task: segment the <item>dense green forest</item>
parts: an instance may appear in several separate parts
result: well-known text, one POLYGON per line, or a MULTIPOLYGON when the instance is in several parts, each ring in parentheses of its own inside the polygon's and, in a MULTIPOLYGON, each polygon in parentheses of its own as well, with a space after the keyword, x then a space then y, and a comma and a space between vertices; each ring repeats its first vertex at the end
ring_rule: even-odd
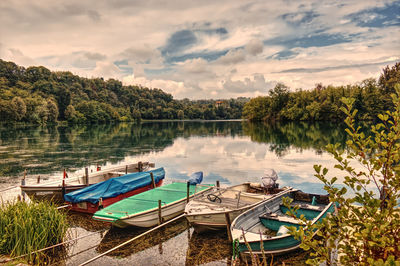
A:
POLYGON ((352 97, 356 99, 355 106, 359 111, 357 119, 362 120, 374 120, 378 114, 391 107, 390 94, 394 92, 394 85, 400 81, 400 61, 391 67, 386 66, 378 80, 368 79, 354 85, 340 86, 324 86, 318 83, 313 90, 305 90, 299 89, 292 93, 286 85, 279 83, 270 91, 268 96, 261 96, 253 99, 243 98, 224 100, 174 100, 172 95, 164 92, 160 89, 151 89, 138 86, 124 86, 120 81, 113 79, 105 80, 101 78, 83 78, 68 72, 53 72, 42 66, 25 68, 12 62, 7 62, 0 59, 0 122, 23 122, 40 124, 53 123, 60 121, 67 121, 73 123, 92 123, 114 121, 130 121, 144 119, 148 120, 161 119, 206 119, 206 120, 243 118, 255 121, 274 121, 278 120, 297 121, 338 121, 343 119, 343 115, 340 110, 342 97, 352 97))
POLYGON ((142 119, 203 119, 211 120, 216 119, 234 119, 241 118, 243 105, 250 99, 244 98, 217 101, 213 100, 203 100, 191 101, 187 99, 175 100, 171 94, 166 93, 159 89, 151 89, 138 86, 123 86, 119 80, 111 79, 106 81, 102 78, 83 78, 68 72, 53 72, 42 66, 25 68, 12 62, 7 62, 0 59, 0 122, 24 122, 41 124, 52 123, 59 121, 66 121, 75 123, 92 122, 125 121, 130 121, 142 119))
POLYGON ((391 67, 388 66, 384 68, 382 73, 378 80, 372 79, 367 79, 358 84, 343 86, 324 86, 318 83, 315 88, 311 90, 297 90, 293 92, 285 85, 280 83, 276 85, 274 89, 270 91, 268 96, 261 96, 250 100, 243 108, 243 117, 250 120, 257 121, 274 121, 278 120, 297 121, 342 121, 344 117, 343 112, 339 109, 342 105, 341 100, 342 97, 350 97, 355 98, 355 103, 354 107, 358 110, 357 119, 362 120, 372 120, 376 119, 377 115, 389 109, 393 108, 390 95, 395 91, 394 87, 396 83, 400 83, 400 61, 391 67))

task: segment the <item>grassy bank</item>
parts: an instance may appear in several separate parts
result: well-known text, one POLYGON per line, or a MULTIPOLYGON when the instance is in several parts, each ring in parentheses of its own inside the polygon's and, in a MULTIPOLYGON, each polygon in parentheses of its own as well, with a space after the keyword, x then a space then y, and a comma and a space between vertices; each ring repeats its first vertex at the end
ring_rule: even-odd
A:
MULTIPOLYGON (((29 203, 21 201, 3 203, 0 206, 0 254, 8 255, 14 257, 30 253, 37 250, 62 242, 68 227, 66 215, 58 211, 55 206, 47 202, 29 203)), ((40 263, 46 260, 46 254, 34 254, 23 257, 30 263, 40 263)))

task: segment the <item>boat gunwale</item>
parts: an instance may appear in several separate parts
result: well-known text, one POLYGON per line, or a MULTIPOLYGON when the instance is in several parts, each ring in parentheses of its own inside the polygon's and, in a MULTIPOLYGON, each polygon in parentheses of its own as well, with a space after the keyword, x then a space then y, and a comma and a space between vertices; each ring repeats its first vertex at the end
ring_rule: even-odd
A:
MULTIPOLYGON (((138 217, 149 214, 150 213, 156 211, 154 210, 158 210, 158 207, 154 207, 156 208, 148 209, 148 210, 137 213, 130 215, 125 216, 118 218, 113 219, 113 222, 119 221, 123 221, 129 219, 138 217)), ((185 198, 180 199, 161 206, 161 209, 164 209, 172 206, 173 205, 177 205, 177 204, 187 200, 186 196, 185 198)), ((210 186, 211 187, 207 188, 206 189, 195 193, 188 197, 190 198, 194 197, 194 196, 207 191, 214 187, 210 186)), ((93 216, 93 218, 100 220, 104 219, 103 218, 102 216, 93 216)))
MULTIPOLYGON (((186 208, 195 202, 195 199, 188 203, 185 208, 185 216, 207 215, 217 215, 222 214, 236 212, 234 211, 248 210, 256 206, 257 205, 269 200, 275 197, 276 194, 260 194, 254 193, 252 194, 258 195, 265 196, 269 195, 272 196, 266 199, 261 199, 260 201, 253 203, 249 205, 243 206, 239 208, 233 209, 226 211, 206 212, 191 214, 186 212, 186 208)), ((244 191, 233 190, 235 189, 222 188, 227 190, 228 191, 242 192, 244 191)), ((246 182, 235 186, 237 187, 245 185, 246 184, 251 184, 251 182, 246 182)), ((278 193, 278 194, 282 192, 286 191, 293 188, 288 188, 284 190, 278 193)))
MULTIPOLYGON (((73 176, 64 178, 59 178, 54 180, 50 180, 46 182, 40 183, 36 183, 30 184, 20 185, 21 189, 32 188, 32 189, 37 188, 42 188, 53 187, 55 188, 60 187, 59 183, 62 183, 63 179, 66 182, 74 182, 79 181, 80 178, 84 178, 85 177, 85 173, 81 173, 83 174, 74 174, 73 176)), ((132 163, 124 165, 119 165, 108 167, 102 170, 93 172, 89 172, 89 178, 93 177, 92 178, 100 176, 104 174, 107 174, 113 171, 120 170, 125 170, 127 166, 129 168, 127 169, 134 167, 138 168, 138 163, 132 163)), ((145 167, 142 172, 146 171, 155 163, 147 162, 143 162, 143 166, 145 167)), ((70 187, 74 186, 85 185, 83 184, 75 184, 69 185, 67 184, 65 185, 70 187)), ((128 174, 130 173, 129 171, 128 174)))
MULTIPOLYGON (((265 242, 282 239, 283 238, 287 238, 288 236, 292 236, 288 233, 285 234, 277 236, 272 236, 272 237, 262 234, 260 239, 256 240, 245 240, 249 243, 259 242, 261 241, 265 242)), ((335 202, 330 202, 330 203, 326 205, 326 206, 318 215, 318 216, 313 219, 311 225, 314 225, 329 209, 334 203, 335 202)), ((241 244, 245 243, 244 239, 239 239, 239 243, 241 244)), ((233 226, 232 227, 232 231, 235 230, 239 231, 240 229, 233 228, 233 226)), ((260 203, 260 205, 261 205, 267 202, 262 202, 264 203, 260 203)), ((252 232, 246 231, 250 233, 257 234, 252 232)), ((304 229, 305 230, 307 229, 307 225, 304 229)), ((278 251, 279 253, 279 250, 272 250, 274 251, 278 251)), ((233 225, 234 225, 235 220, 232 224, 233 225)), ((262 222, 258 222, 257 224, 261 223, 262 222)), ((237 219, 239 217, 238 215, 237 219)))

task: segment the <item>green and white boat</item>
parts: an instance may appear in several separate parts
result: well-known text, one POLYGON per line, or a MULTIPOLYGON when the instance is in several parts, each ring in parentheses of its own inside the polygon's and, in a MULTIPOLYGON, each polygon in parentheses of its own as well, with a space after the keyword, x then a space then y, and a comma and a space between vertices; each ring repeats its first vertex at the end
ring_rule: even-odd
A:
MULTIPOLYGON (((174 183, 168 184, 130 197, 115 203, 95 213, 93 219, 101 221, 110 222, 115 226, 123 228, 128 226, 147 227, 151 227, 157 225, 159 222, 159 200, 161 200, 161 216, 163 221, 169 220, 183 213, 187 202, 187 183, 175 182, 174 183)), ((212 187, 208 185, 190 185, 189 190, 189 199, 196 195, 204 193, 211 189, 212 187)))
POLYGON ((246 245, 244 237, 250 246, 253 253, 261 253, 261 240, 265 254, 281 254, 289 252, 299 248, 301 242, 293 237, 288 232, 287 226, 294 226, 298 228, 304 226, 302 221, 293 217, 286 215, 288 209, 282 205, 282 197, 289 197, 293 199, 292 206, 299 205, 300 207, 297 212, 298 218, 302 213, 307 220, 311 220, 313 224, 320 221, 329 213, 334 212, 334 204, 330 202, 328 196, 304 193, 294 189, 282 192, 270 199, 265 201, 240 215, 232 222, 231 227, 232 238, 238 242, 239 251, 247 253, 249 251, 246 245))

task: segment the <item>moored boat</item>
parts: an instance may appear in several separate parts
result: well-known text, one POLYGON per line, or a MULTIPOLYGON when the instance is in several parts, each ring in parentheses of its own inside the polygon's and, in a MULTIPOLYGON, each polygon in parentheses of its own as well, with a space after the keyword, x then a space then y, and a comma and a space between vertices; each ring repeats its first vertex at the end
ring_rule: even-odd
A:
POLYGON ((293 226, 297 227, 304 226, 302 221, 286 214, 287 208, 282 205, 282 197, 288 197, 293 199, 292 206, 300 205, 300 209, 296 212, 299 217, 302 213, 307 220, 311 220, 313 224, 322 220, 325 216, 334 211, 334 204, 330 202, 327 195, 320 195, 304 193, 297 190, 291 189, 291 190, 280 192, 277 196, 263 202, 243 213, 234 220, 231 225, 231 232, 233 240, 238 242, 238 248, 240 252, 249 252, 244 237, 251 248, 252 252, 256 253, 261 252, 261 241, 265 254, 280 254, 292 251, 299 248, 301 241, 297 240, 289 234, 286 226, 293 226))
POLYGON ((84 174, 72 177, 68 177, 64 171, 64 178, 51 181, 34 184, 21 185, 22 192, 26 193, 30 198, 51 200, 58 201, 63 201, 63 196, 68 193, 88 186, 89 185, 96 184, 114 177, 122 176, 128 173, 138 172, 142 172, 150 167, 154 167, 154 163, 144 162, 138 162, 138 163, 116 166, 93 172, 86 171, 84 174))
MULTIPOLYGON (((93 219, 101 221, 110 222, 114 225, 121 228, 129 226, 146 227, 151 227, 156 225, 160 222, 160 218, 164 221, 169 220, 183 213, 188 199, 196 195, 204 193, 213 188, 209 186, 197 185, 193 183, 189 184, 180 182, 173 182, 173 183, 161 186, 130 197, 113 204, 95 213, 93 219), (161 208, 159 208, 159 201, 161 201, 161 208)), ((194 178, 195 179, 198 175, 198 179, 202 179, 202 172, 196 172, 194 178)))
POLYGON ((216 187, 206 193, 195 196, 185 207, 185 215, 187 219, 197 232, 203 232, 211 230, 227 229, 226 214, 228 214, 230 221, 233 221, 238 215, 260 203, 262 201, 271 198, 277 193, 284 190, 274 187, 270 189, 265 189, 258 183, 252 183, 248 182, 226 188, 216 187))
POLYGON ((64 200, 71 205, 72 210, 81 212, 94 213, 100 209, 108 206, 123 199, 143 192, 154 188, 161 185, 166 173, 162 167, 151 171, 132 173, 112 178, 107 180, 72 192, 64 195, 64 200))

